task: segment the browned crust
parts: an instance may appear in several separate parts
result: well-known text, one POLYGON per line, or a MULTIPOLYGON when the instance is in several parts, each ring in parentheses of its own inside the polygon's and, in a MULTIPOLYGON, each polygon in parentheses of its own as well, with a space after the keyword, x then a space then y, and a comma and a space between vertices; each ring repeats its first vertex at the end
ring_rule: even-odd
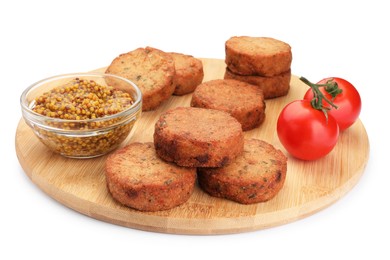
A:
POLYGON ((245 75, 273 76, 278 75, 290 69, 292 58, 292 54, 290 45, 282 41, 267 37, 234 36, 227 40, 225 44, 225 61, 229 69, 236 74, 245 75))
POLYGON ((193 93, 191 102, 191 106, 211 109, 215 109, 227 112, 235 118, 241 123, 243 131, 251 130, 259 126, 264 121, 266 104, 265 105, 263 91, 258 87, 245 82, 243 82, 231 79, 216 79, 200 84, 193 93))
POLYGON ((245 141, 244 151, 242 155, 238 157, 230 164, 221 168, 198 168, 198 181, 201 188, 212 196, 224 198, 244 204, 249 204, 267 201, 275 197, 278 192, 282 189, 286 177, 287 167, 287 157, 279 150, 275 149, 272 145, 257 139, 249 139, 245 141))
POLYGON ((260 87, 263 91, 265 99, 269 99, 283 96, 288 94, 290 87, 291 73, 291 69, 278 75, 270 77, 256 76, 245 76, 234 73, 227 68, 226 67, 224 78, 227 79, 233 79, 248 83, 260 87))
POLYGON ((239 155, 243 150, 244 139, 241 124, 234 118, 225 112, 216 110, 190 107, 179 107, 169 110, 160 116, 159 120, 155 123, 154 142, 157 154, 163 159, 167 161, 174 162, 180 166, 193 167, 219 167, 227 164, 239 155))
POLYGON ((106 73, 118 75, 133 81, 140 89, 143 95, 142 111, 147 111, 156 109, 157 107, 171 96, 175 89, 174 81, 175 71, 174 59, 168 54, 160 50, 150 47, 140 48, 120 55, 114 59, 107 69, 106 73))
POLYGON ((175 84, 175 91, 172 93, 175 95, 179 95, 179 96, 187 94, 193 92, 200 83, 202 83, 204 76, 203 66, 202 61, 198 59, 193 57, 194 56, 184 54, 171 52, 170 54, 173 58, 175 63, 175 67, 176 73, 174 80, 175 84))
POLYGON ((153 143, 132 143, 125 147, 116 151, 109 156, 106 162, 106 180, 108 189, 114 199, 122 204, 135 209, 143 211, 155 211, 166 210, 177 206, 187 201, 191 195, 196 181, 196 172, 195 168, 190 168, 180 167, 174 164, 163 161, 156 155, 153 143))

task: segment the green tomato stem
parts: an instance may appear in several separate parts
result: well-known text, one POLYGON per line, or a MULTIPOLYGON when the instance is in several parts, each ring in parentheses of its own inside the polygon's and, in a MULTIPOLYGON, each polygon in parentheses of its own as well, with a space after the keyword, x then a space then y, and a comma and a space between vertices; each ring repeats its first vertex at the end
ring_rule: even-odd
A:
POLYGON ((338 94, 342 93, 342 89, 338 88, 337 82, 333 81, 333 79, 328 80, 325 84, 315 84, 303 77, 300 77, 300 80, 310 87, 313 93, 313 99, 311 100, 311 104, 314 109, 321 110, 325 115, 327 120, 328 118, 327 111, 331 110, 333 108, 338 109, 338 106, 336 105, 330 100, 323 95, 319 88, 324 86, 325 91, 331 95, 333 100, 338 94), (323 100, 330 105, 329 107, 325 106, 324 107, 323 100))
POLYGON ((331 95, 333 100, 338 94, 340 94, 343 90, 338 88, 337 82, 333 81, 333 79, 329 80, 324 84, 314 84, 304 77, 300 77, 299 79, 304 83, 310 87, 313 92, 313 99, 311 100, 311 104, 314 109, 320 110, 324 112, 327 117, 327 111, 332 109, 333 108, 338 109, 338 108, 332 101, 325 97, 322 93, 319 88, 324 87, 326 92, 327 92, 331 95), (331 106, 329 107, 324 106, 323 101, 322 103, 323 100, 331 106))

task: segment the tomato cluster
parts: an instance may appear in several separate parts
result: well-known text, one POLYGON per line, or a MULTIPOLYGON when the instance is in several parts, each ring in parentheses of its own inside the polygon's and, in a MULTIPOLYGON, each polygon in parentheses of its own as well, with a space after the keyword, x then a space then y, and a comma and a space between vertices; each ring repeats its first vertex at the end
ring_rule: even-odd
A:
POLYGON ((291 155, 299 159, 306 160, 316 160, 326 155, 333 149, 337 142, 340 132, 345 130, 353 124, 358 119, 361 109, 361 99, 359 93, 353 85, 344 79, 335 77, 324 79, 315 84, 302 77, 300 79, 311 87, 304 96, 302 100, 297 100, 290 103, 284 107, 279 116, 277 123, 277 134, 282 144, 291 155))

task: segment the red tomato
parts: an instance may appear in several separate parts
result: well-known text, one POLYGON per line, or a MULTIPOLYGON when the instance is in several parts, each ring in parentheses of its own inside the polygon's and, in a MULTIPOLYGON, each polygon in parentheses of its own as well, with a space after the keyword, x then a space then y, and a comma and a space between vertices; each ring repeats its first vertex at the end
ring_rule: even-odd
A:
MULTIPOLYGON (((325 97, 333 102, 339 109, 332 109, 327 113, 335 118, 338 124, 341 131, 346 129, 352 125, 358 118, 361 110, 361 99, 359 93, 353 85, 347 81, 341 78, 334 77, 332 78, 326 78, 318 82, 317 84, 325 84, 329 80, 333 79, 338 85, 342 92, 336 96, 333 100, 330 94, 325 91, 324 87, 320 87, 320 91, 324 94, 325 97)), ((313 93, 311 89, 309 89, 304 96, 304 99, 310 101, 313 97, 313 93)), ((329 107, 326 101, 322 101, 323 105, 329 107)))
POLYGON ((298 100, 290 103, 281 111, 277 123, 277 134, 282 144, 291 155, 299 159, 306 160, 316 160, 328 154, 333 149, 337 142, 339 134, 339 129, 338 125, 333 117, 329 115, 327 120, 325 115, 322 111, 314 109, 309 101, 305 100, 298 100))

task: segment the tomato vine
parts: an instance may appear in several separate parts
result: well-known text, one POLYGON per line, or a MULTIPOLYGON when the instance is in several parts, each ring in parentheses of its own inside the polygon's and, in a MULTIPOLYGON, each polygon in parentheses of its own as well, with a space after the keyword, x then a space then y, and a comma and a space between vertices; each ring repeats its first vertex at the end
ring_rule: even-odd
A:
POLYGON ((301 76, 300 79, 303 82, 311 88, 313 93, 313 97, 310 102, 313 108, 319 110, 320 110, 324 113, 327 120, 328 120, 328 114, 327 112, 333 108, 338 110, 338 106, 333 103, 331 99, 330 101, 320 90, 319 87, 324 87, 325 91, 331 95, 332 99, 333 99, 338 95, 342 93, 342 89, 339 88, 337 82, 332 79, 334 78, 328 79, 325 83, 321 84, 314 84, 304 77, 301 76), (324 106, 324 102, 322 101, 324 101, 330 105, 331 106, 324 106))

